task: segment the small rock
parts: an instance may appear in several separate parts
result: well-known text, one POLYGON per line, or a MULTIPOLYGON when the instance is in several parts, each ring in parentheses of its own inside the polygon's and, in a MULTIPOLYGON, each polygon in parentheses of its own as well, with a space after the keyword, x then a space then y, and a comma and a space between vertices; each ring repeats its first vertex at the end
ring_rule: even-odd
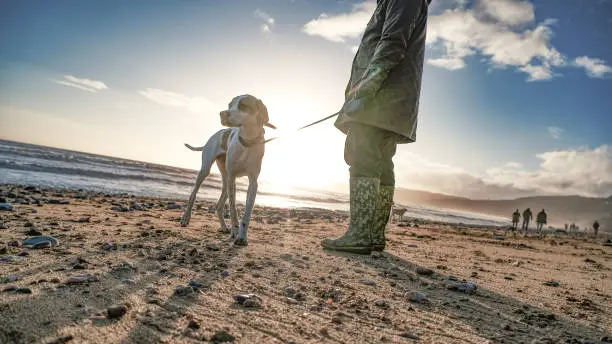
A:
POLYGON ((447 289, 449 290, 461 292, 465 293, 470 294, 474 293, 477 289, 477 285, 475 283, 469 282, 461 282, 459 283, 454 283, 447 285, 447 289))
POLYGON ((176 209, 180 209, 183 207, 179 204, 177 204, 173 202, 169 202, 167 205, 167 209, 170 210, 176 209))
POLYGON ((7 276, 9 277, 1 278, 0 279, 0 283, 11 283, 16 281, 20 279, 19 276, 7 276))
POLYGON ((399 336, 405 338, 415 340, 419 340, 419 337, 408 332, 402 332, 404 333, 400 333, 399 336))
POLYGON ((193 281, 189 281, 188 285, 189 285, 190 287, 199 288, 203 286, 201 282, 195 281, 191 280, 193 281))
POLYGON ((286 287, 283 291, 283 295, 289 298, 296 299, 294 300, 300 301, 304 300, 304 295, 295 289, 291 287, 286 287))
POLYGON ((30 236, 39 236, 43 234, 43 233, 33 228, 32 228, 24 233, 24 234, 30 236))
POLYGON ((29 253, 26 251, 20 251, 22 252, 18 252, 17 255, 18 256, 22 257, 29 256, 29 253))
POLYGON ((235 337, 228 333, 228 332, 221 330, 223 331, 218 331, 211 337, 210 341, 214 344, 218 344, 222 343, 233 342, 235 341, 235 337))
POLYGON ((551 280, 551 281, 544 282, 543 285, 553 287, 559 287, 560 285, 560 283, 556 281, 551 280))
POLYGON ((11 241, 10 240, 7 244, 7 246, 14 247, 19 247, 20 245, 19 241, 15 240, 11 241))
POLYGON ((254 294, 243 294, 245 295, 240 295, 234 296, 234 301, 235 299, 236 303, 241 305, 247 308, 251 308, 260 307, 262 302, 261 298, 254 294))
POLYGON ((407 247, 412 248, 418 248, 418 245, 416 244, 408 244, 407 247))
POLYGON ((114 306, 110 306, 107 310, 107 317, 110 319, 117 319, 122 317, 127 313, 128 309, 126 305, 112 305, 114 306))
POLYGON ((600 341, 603 343, 612 343, 612 336, 604 336, 600 338, 600 341))
POLYGON ((27 238, 23 240, 22 245, 26 247, 37 248, 54 247, 59 245, 59 240, 52 236, 36 236, 38 237, 27 238))
POLYGON ((16 294, 17 293, 28 294, 32 294, 32 290, 29 288, 19 288, 15 289, 16 294))
POLYGON ((220 247, 216 244, 213 243, 211 244, 206 245, 206 247, 208 250, 215 251, 219 251, 220 249, 220 247))
POLYGON ((190 320, 187 327, 191 329, 196 330, 200 328, 199 322, 198 324, 195 320, 192 320, 194 319, 190 320))
POLYGON ((513 277, 509 276, 504 276, 504 279, 507 280, 513 280, 513 277))
POLYGON ((427 299, 425 295, 421 293, 414 291, 410 291, 407 296, 410 301, 412 302, 419 303, 423 303, 427 302, 427 299))
POLYGON ((223 272, 222 270, 221 276, 224 278, 229 276, 229 271, 225 270, 223 272))
POLYGON ((115 243, 105 243, 102 247, 103 250, 107 251, 112 250, 116 250, 118 249, 118 245, 115 243))
POLYGON ((591 263, 595 263, 597 262, 591 259, 587 258, 583 261, 586 262, 591 263))
POLYGON ((132 279, 123 279, 122 278, 121 283, 129 285, 133 285, 136 284, 136 281, 132 279))
POLYGON ((13 207, 11 204, 7 203, 0 203, 0 211, 12 211, 13 207))
POLYGON ((433 275, 434 271, 430 269, 427 268, 417 267, 415 271, 416 273, 420 275, 429 276, 433 275))
POLYGON ((378 307, 383 308, 389 308, 390 306, 388 302, 389 301, 383 300, 382 299, 380 300, 375 301, 375 305, 378 307))
POLYGON ((87 263, 78 263, 73 265, 73 269, 78 269, 76 270, 83 269, 87 269, 88 267, 87 263))
POLYGON ((83 217, 79 219, 75 222, 82 223, 89 223, 90 221, 90 217, 83 217))
POLYGON ((18 289, 18 287, 14 286, 8 286, 6 287, 1 291, 5 292, 9 292, 14 291, 18 289))
POLYGON ((453 281, 457 281, 459 280, 456 276, 450 275, 448 276, 448 280, 453 281))
POLYGON ((110 209, 113 211, 124 212, 128 212, 129 210, 130 209, 124 206, 115 206, 110 209))
POLYGON ((180 286, 176 288, 175 287, 174 293, 175 295, 180 296, 187 296, 195 293, 195 289, 193 287, 189 286, 180 286))
POLYGON ((289 297, 285 297, 285 302, 287 302, 289 304, 298 304, 299 302, 299 301, 293 298, 289 297))
POLYGON ((374 287, 376 287, 376 283, 373 281, 368 279, 364 279, 360 281, 362 284, 374 287))
POLYGON ((501 241, 505 240, 505 237, 503 236, 496 236, 495 235, 494 240, 498 240, 501 241))

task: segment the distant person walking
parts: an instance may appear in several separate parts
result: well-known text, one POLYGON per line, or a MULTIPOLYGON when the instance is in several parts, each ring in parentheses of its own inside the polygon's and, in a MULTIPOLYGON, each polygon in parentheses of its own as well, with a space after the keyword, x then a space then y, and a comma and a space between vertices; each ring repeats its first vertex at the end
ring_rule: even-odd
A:
POLYGON ((593 223, 594 237, 597 238, 598 232, 600 225, 597 220, 593 223))
POLYGON ((513 231, 516 231, 518 229, 518 225, 521 217, 520 213, 518 209, 516 209, 516 210, 512 215, 512 227, 513 231))
POLYGON ((542 232, 543 225, 547 223, 547 215, 544 209, 542 209, 541 212, 538 213, 536 219, 537 226, 537 230, 538 232, 542 232))
POLYGON ((526 232, 528 232, 529 228, 529 223, 533 216, 531 211, 530 208, 528 208, 523 212, 522 216, 523 216, 522 230, 526 232))

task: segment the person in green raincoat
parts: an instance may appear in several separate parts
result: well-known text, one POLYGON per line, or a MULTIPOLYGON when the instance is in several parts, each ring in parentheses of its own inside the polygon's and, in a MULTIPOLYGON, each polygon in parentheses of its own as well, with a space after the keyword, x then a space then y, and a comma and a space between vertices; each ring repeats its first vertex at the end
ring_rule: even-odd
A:
POLYGON ((527 208, 523 213, 523 219, 522 230, 526 232, 530 231, 529 230, 529 223, 533 216, 531 211, 530 208, 527 208))
POLYGON ((376 9, 366 27, 359 47, 352 64, 350 79, 345 90, 345 102, 335 123, 336 127, 346 135, 344 158, 349 167, 350 177, 350 217, 348 229, 340 238, 322 240, 322 246, 327 249, 364 254, 385 249, 385 228, 389 218, 395 186, 394 167, 392 160, 397 144, 415 142, 425 47, 429 0, 378 0, 376 9))
POLYGON ((544 209, 542 209, 542 211, 538 213, 536 217, 537 231, 540 232, 542 231, 543 227, 543 225, 547 223, 547 215, 544 209))

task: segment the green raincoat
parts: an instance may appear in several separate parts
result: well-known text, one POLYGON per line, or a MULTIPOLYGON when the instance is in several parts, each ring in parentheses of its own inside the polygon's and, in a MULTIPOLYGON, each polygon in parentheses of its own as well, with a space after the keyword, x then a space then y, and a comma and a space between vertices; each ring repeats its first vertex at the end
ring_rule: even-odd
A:
POLYGON ((350 79, 345 92, 345 103, 334 125, 346 134, 349 123, 354 121, 381 128, 398 134, 398 143, 415 142, 425 45, 428 4, 427 0, 378 0, 378 5, 364 32, 361 43, 353 61, 350 79))

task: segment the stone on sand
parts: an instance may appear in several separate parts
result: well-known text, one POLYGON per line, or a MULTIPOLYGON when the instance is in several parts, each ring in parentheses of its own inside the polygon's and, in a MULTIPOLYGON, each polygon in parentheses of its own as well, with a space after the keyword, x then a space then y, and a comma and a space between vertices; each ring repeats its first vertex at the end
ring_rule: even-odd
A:
POLYGON ((36 236, 38 237, 27 238, 23 240, 22 244, 24 247, 39 248, 50 247, 54 247, 59 245, 59 240, 56 238, 52 236, 36 236))

